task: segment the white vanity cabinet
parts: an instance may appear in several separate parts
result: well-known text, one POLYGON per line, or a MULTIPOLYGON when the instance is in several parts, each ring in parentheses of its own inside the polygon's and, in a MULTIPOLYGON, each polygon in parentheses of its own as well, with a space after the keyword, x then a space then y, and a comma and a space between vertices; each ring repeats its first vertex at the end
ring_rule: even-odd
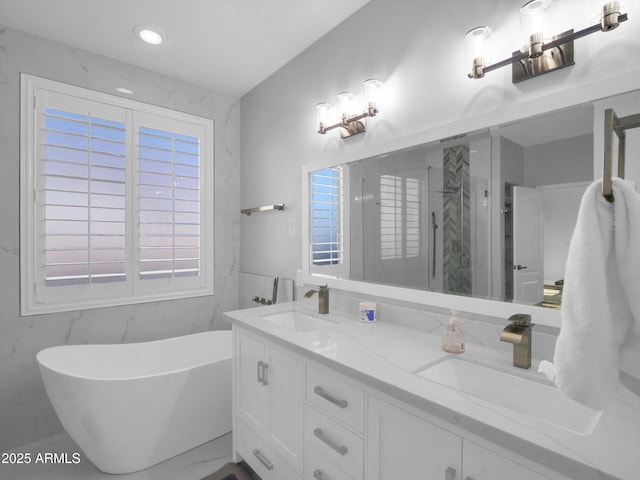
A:
POLYGON ((304 360, 284 349, 240 329, 234 328, 235 335, 234 370, 234 400, 236 447, 241 455, 256 469, 264 480, 290 478, 283 473, 274 471, 277 465, 284 469, 289 467, 300 474, 293 478, 299 478, 303 471, 303 435, 305 372, 304 360))
POLYGON ((417 479, 421 478, 437 480, 460 480, 462 468, 462 438, 449 432, 376 397, 369 395, 368 410, 368 446, 366 454, 367 464, 367 480, 384 480, 398 478, 417 479))
POLYGON ((566 480, 569 479, 499 447, 495 448, 463 430, 434 419, 427 413, 405 404, 326 366, 292 352, 286 348, 265 339, 259 334, 234 326, 234 450, 265 480, 387 480, 402 479, 459 480, 566 480))
POLYGON ((564 480, 564 477, 558 476, 549 477, 531 469, 523 465, 480 446, 473 442, 464 439, 463 445, 464 455, 464 480, 510 480, 514 479, 525 480, 564 480))
POLYGON ((561 476, 548 477, 529 468, 461 437, 387 402, 370 395, 368 405, 368 447, 366 452, 367 470, 367 480, 384 480, 396 478, 425 478, 437 480, 564 480, 561 476))

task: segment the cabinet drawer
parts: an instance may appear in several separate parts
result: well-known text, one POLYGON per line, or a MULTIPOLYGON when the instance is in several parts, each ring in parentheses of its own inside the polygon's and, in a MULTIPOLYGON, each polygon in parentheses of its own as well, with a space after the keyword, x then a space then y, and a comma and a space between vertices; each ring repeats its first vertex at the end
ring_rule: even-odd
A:
POLYGON ((307 442, 355 479, 362 479, 364 467, 364 444, 363 439, 337 422, 313 407, 306 405, 305 438, 307 442))
POLYGON ((301 480, 294 470, 285 463, 262 441, 247 427, 240 421, 236 421, 236 428, 234 432, 236 439, 236 448, 238 452, 243 458, 263 480, 301 480))
POLYGON ((306 397, 309 402, 362 434, 364 423, 364 402, 365 396, 363 391, 340 379, 335 376, 308 365, 307 370, 306 397))
POLYGON ((307 480, 354 480, 340 469, 323 455, 318 452, 311 444, 307 443, 305 446, 305 466, 304 479, 307 480))

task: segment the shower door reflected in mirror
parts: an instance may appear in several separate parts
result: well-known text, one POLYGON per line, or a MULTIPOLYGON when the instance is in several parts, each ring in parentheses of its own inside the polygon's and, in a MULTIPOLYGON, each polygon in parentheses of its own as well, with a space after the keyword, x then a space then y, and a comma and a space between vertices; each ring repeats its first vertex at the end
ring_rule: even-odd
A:
POLYGON ((351 188, 351 259, 350 278, 376 283, 464 295, 485 296, 489 295, 489 173, 490 141, 486 138, 480 141, 461 143, 442 148, 424 147, 398 152, 350 165, 351 188), (470 175, 471 171, 484 175, 484 178, 470 175))

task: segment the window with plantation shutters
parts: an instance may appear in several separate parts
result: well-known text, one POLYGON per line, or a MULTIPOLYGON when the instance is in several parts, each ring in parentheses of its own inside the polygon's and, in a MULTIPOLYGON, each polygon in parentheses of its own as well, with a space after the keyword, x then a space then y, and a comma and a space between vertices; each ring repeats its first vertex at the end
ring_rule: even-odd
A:
POLYGON ((206 119, 23 74, 22 78, 21 177, 21 299, 23 315, 181 298, 213 294, 213 122, 206 119))
POLYGON ((310 212, 311 260, 312 270, 321 273, 329 273, 333 274, 345 271, 347 266, 345 245, 346 239, 347 210, 345 204, 346 166, 337 166, 315 171, 310 174, 310 189, 311 205, 310 212))

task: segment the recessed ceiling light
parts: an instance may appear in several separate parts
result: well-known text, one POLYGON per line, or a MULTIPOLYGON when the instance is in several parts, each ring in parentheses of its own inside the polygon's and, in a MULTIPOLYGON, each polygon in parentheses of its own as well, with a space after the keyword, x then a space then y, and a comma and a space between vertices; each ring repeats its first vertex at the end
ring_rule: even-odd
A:
POLYGON ((159 45, 164 41, 166 37, 162 29, 153 26, 145 25, 138 25, 134 27, 133 32, 135 37, 149 44, 154 45, 159 45))
POLYGON ((128 95, 133 95, 134 93, 134 91, 130 89, 123 87, 117 87, 115 90, 120 93, 128 95))

